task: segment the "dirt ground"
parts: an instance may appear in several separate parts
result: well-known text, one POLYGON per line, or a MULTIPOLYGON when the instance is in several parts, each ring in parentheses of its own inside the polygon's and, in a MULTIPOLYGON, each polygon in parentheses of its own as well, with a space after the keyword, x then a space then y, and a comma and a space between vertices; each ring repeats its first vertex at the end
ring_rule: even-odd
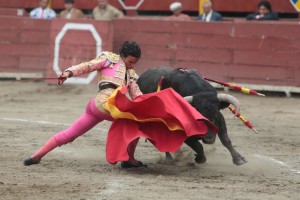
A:
POLYGON ((48 85, 42 82, 22 82, 0 81, 0 125, 1 131, 0 144, 0 199, 112 199, 116 200, 133 199, 145 200, 152 199, 234 199, 239 200, 256 199, 274 199, 278 200, 293 199, 300 199, 300 103, 300 98, 273 97, 256 97, 230 92, 241 101, 241 113, 254 124, 260 134, 256 134, 246 127, 227 110, 222 111, 227 121, 228 131, 234 146, 249 162, 241 166, 235 166, 228 151, 222 145, 218 139, 214 145, 204 145, 208 162, 202 165, 194 164, 193 156, 185 146, 181 153, 175 155, 178 161, 174 163, 164 163, 163 154, 157 151, 149 142, 145 143, 144 138, 140 140, 136 153, 138 159, 148 164, 148 168, 122 170, 119 163, 114 166, 106 162, 105 155, 105 145, 107 133, 110 123, 106 122, 101 123, 82 137, 69 144, 56 149, 44 157, 40 165, 28 166, 23 166, 22 160, 32 155, 48 139, 57 132, 64 129, 82 113, 88 100, 95 95, 97 85, 48 85))

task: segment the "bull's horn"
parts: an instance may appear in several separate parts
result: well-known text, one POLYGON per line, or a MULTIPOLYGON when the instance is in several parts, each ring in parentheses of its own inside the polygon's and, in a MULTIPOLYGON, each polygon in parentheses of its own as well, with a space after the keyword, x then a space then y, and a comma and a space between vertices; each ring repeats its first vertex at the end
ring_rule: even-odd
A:
POLYGON ((240 108, 240 104, 238 100, 239 99, 237 99, 234 97, 230 95, 226 94, 217 94, 217 96, 220 102, 221 101, 226 102, 231 104, 235 107, 236 113, 235 115, 239 114, 240 108))
POLYGON ((192 103, 193 99, 193 96, 187 96, 183 98, 190 103, 192 103))

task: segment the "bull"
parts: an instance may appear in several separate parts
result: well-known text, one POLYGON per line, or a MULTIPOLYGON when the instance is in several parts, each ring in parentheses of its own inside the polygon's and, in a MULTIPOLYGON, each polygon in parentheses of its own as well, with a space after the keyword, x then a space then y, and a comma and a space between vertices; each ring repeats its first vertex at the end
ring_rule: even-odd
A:
MULTIPOLYGON (((227 133, 226 122, 220 110, 226 108, 231 104, 235 106, 238 111, 239 107, 239 103, 237 99, 230 95, 222 94, 218 94, 216 90, 194 70, 186 70, 181 68, 161 67, 156 67, 158 68, 149 69, 141 75, 137 81, 141 91, 146 94, 157 91, 158 84, 161 84, 161 89, 172 88, 189 102, 194 108, 218 127, 218 136, 221 142, 229 151, 232 157, 233 163, 236 165, 242 165, 248 161, 238 153, 232 145, 231 141, 227 133), (163 80, 161 80, 163 76, 163 80)), ((190 137, 184 142, 196 152, 195 162, 200 163, 206 163, 206 157, 204 153, 203 147, 199 140, 199 137, 190 137)), ((200 139, 204 144, 214 144, 216 136, 210 129, 207 135, 200 139)), ((172 155, 167 152, 166 154, 167 158, 172 159, 172 155)))

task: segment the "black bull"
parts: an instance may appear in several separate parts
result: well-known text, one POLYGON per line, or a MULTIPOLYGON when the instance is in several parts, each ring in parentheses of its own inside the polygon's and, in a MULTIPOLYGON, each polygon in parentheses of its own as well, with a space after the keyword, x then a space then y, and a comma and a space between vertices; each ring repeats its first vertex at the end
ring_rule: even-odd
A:
MULTIPOLYGON (((142 74, 137 81, 137 83, 143 93, 148 93, 157 91, 157 87, 162 77, 164 77, 162 82, 161 89, 163 89, 171 87, 183 97, 190 96, 194 96, 191 105, 204 116, 213 122, 219 128, 218 136, 223 145, 228 149, 231 154, 234 164, 241 165, 248 161, 235 150, 227 133, 226 123, 220 110, 224 108, 228 107, 229 103, 227 102, 220 101, 217 96, 217 91, 194 70, 184 70, 180 68, 162 67, 157 67, 159 68, 150 69, 142 74)), ((205 158, 203 147, 196 137, 191 137, 184 142, 193 149, 196 153, 195 161, 198 163, 202 163, 206 162, 206 156, 205 158)), ((212 144, 215 140, 215 136, 209 132, 207 136, 203 138, 201 138, 203 142, 212 144)))

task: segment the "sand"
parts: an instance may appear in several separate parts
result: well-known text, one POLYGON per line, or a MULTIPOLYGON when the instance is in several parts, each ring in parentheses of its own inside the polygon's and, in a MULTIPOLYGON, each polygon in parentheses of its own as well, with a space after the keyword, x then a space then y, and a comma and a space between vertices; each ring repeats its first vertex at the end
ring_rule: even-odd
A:
POLYGON ((300 99, 295 97, 288 98, 279 96, 261 97, 250 96, 238 93, 229 92, 241 101, 241 113, 252 122, 260 134, 256 134, 237 119, 233 117, 229 110, 222 111, 226 119, 229 134, 236 149, 247 159, 248 163, 241 166, 235 166, 227 149, 218 140, 212 145, 204 145, 207 158, 207 163, 200 165, 193 162, 194 156, 187 147, 183 146, 182 152, 176 154, 177 161, 172 163, 165 163, 163 153, 158 152, 151 144, 141 139, 136 151, 136 157, 148 165, 148 168, 132 169, 122 169, 119 164, 111 165, 105 160, 105 142, 110 122, 103 122, 81 137, 71 143, 56 149, 44 157, 40 165, 28 166, 23 166, 22 160, 34 153, 48 139, 57 132, 66 128, 82 113, 88 100, 96 94, 97 90, 96 85, 48 85, 42 82, 23 82, 1 81, 0 86, 0 125, 1 131, 0 144, 0 199, 112 199, 116 200, 133 199, 145 200, 152 199, 245 199, 276 199, 280 200, 291 199, 300 199, 300 99))

